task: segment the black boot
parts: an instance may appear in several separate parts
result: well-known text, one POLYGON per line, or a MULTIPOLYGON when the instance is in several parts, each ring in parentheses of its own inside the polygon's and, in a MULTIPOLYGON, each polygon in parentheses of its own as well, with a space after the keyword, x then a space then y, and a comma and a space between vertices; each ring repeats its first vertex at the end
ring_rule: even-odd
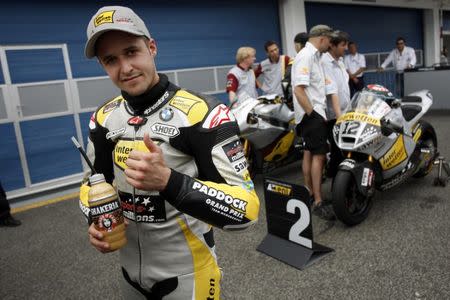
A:
POLYGON ((21 225, 21 221, 18 220, 14 218, 10 215, 5 218, 0 220, 0 227, 15 227, 21 225))

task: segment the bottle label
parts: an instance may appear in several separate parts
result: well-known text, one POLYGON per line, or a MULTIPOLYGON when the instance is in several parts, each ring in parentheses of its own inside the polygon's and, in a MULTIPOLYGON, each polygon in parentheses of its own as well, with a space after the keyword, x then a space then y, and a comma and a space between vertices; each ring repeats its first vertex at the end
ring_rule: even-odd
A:
POLYGON ((123 217, 122 212, 119 201, 117 200, 112 202, 92 207, 90 209, 92 220, 100 231, 105 231, 109 232, 113 230, 119 225, 123 223, 123 217))

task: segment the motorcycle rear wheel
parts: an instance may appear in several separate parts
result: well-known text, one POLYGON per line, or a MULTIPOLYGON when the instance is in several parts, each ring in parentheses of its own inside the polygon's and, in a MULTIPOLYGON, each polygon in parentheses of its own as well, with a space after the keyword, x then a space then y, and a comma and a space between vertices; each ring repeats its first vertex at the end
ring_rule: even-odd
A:
POLYGON ((420 178, 424 177, 430 173, 432 169, 433 165, 434 159, 437 153, 437 146, 434 141, 433 137, 428 134, 423 137, 420 138, 419 143, 420 147, 429 151, 430 151, 429 155, 429 159, 422 168, 419 169, 419 170, 412 176, 416 178, 420 178))
POLYGON ((363 195, 359 192, 353 175, 347 171, 338 171, 334 179, 332 190, 332 202, 334 211, 337 218, 345 224, 349 226, 353 226, 358 224, 365 220, 367 217, 372 205, 372 197, 363 195))

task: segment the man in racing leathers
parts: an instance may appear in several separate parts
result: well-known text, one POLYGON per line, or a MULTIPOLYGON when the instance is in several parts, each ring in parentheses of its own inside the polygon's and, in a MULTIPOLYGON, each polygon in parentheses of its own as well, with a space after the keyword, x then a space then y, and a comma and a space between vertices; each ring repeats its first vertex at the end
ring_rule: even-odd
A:
MULTIPOLYGON (((92 18, 88 26, 85 53, 88 58, 96 57, 111 79, 121 90, 121 95, 107 102, 98 108, 91 119, 88 153, 96 171, 104 174, 107 181, 115 183, 127 223, 126 233, 128 242, 119 252, 123 275, 122 289, 125 299, 143 298, 154 299, 219 299, 221 274, 215 256, 212 226, 228 230, 241 230, 256 222, 259 210, 259 201, 250 178, 241 144, 237 135, 238 128, 234 118, 226 106, 213 99, 184 90, 169 82, 165 75, 157 73, 154 61, 157 48, 144 23, 131 9, 117 6, 102 7, 92 18)), ((89 228, 90 243, 102 253, 110 252, 110 245, 103 240, 102 234, 91 224, 89 228)), ((80 207, 89 218, 87 198, 89 187, 86 181, 80 190, 80 207)))

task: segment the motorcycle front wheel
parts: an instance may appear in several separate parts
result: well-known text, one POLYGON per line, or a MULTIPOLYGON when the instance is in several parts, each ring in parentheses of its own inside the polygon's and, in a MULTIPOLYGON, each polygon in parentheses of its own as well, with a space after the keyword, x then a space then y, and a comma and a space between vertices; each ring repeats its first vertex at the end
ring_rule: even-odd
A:
POLYGON ((369 196, 364 196, 359 192, 353 175, 347 171, 338 171, 334 179, 332 190, 332 202, 334 211, 337 218, 345 224, 349 226, 357 225, 366 219, 372 205, 372 198, 369 196))

